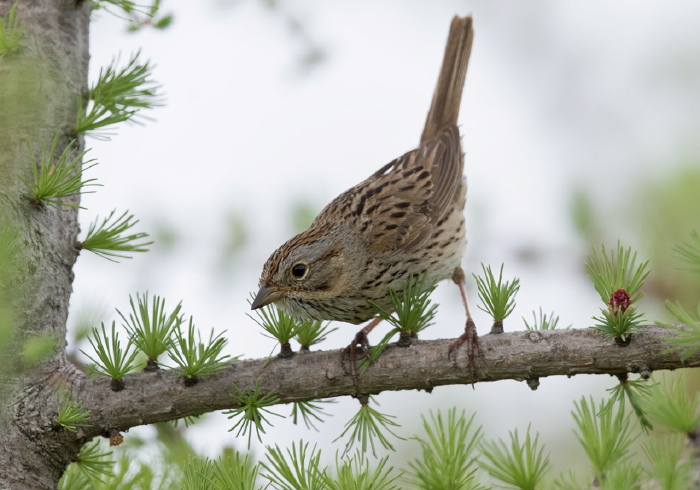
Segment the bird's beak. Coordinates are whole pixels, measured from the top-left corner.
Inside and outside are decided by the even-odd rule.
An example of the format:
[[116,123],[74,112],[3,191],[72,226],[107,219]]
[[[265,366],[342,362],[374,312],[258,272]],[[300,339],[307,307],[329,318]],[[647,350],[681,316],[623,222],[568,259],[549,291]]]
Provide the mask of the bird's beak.
[[286,290],[273,287],[268,287],[266,282],[263,282],[260,288],[258,293],[253,301],[251,305],[251,310],[254,310],[263,307],[280,299],[286,294]]

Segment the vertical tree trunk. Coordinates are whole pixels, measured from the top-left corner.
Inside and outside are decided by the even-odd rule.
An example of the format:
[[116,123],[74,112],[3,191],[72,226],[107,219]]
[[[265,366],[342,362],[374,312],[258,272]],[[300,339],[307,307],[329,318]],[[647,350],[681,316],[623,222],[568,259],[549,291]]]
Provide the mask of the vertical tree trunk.
[[[34,203],[24,195],[25,190],[20,178],[31,179],[29,142],[36,160],[40,160],[42,143],[50,148],[54,137],[59,134],[57,153],[61,153],[74,137],[78,96],[87,93],[88,43],[90,5],[88,1],[60,0],[20,0],[18,14],[26,26],[20,50],[0,58],[0,220],[1,232],[18,233],[21,252],[16,276],[0,278],[0,311],[7,335],[0,339],[0,489],[31,489],[55,488],[67,464],[74,459],[82,442],[75,434],[54,428],[59,391],[72,388],[74,381],[82,376],[65,358],[66,320],[73,276],[72,268],[78,252],[75,246],[78,231],[77,208],[59,210]],[[28,346],[45,343],[47,338],[53,342],[54,350],[37,365],[29,365],[23,353]],[[0,16],[5,15],[13,5],[12,1],[0,0]]]

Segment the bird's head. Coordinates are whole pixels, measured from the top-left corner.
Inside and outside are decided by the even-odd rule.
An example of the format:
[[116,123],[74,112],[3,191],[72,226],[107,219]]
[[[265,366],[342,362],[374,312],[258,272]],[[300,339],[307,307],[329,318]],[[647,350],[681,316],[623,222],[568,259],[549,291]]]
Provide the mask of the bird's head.
[[287,312],[300,319],[307,318],[320,319],[317,314],[313,314],[314,304],[330,300],[345,293],[357,274],[350,270],[348,244],[342,239],[342,235],[336,227],[312,227],[288,241],[273,253],[265,263],[259,284],[260,288],[251,305],[252,310],[274,303]]

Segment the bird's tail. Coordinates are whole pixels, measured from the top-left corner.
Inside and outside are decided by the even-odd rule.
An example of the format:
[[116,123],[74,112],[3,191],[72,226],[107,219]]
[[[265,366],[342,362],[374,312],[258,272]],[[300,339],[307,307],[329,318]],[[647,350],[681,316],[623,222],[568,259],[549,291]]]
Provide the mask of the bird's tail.
[[471,16],[462,18],[455,16],[452,21],[439,77],[421,139],[421,143],[434,137],[440,130],[446,126],[457,123],[461,101],[474,35]]

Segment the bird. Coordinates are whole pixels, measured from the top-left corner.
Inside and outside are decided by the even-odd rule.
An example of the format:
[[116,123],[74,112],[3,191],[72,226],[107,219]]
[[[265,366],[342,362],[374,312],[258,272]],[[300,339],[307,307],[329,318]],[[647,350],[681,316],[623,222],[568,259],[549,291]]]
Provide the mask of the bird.
[[252,310],[274,303],[278,308],[297,320],[335,320],[356,325],[371,320],[357,335],[346,351],[354,355],[356,346],[366,352],[368,347],[367,334],[381,321],[370,301],[385,309],[391,308],[390,288],[399,293],[409,277],[424,275],[426,287],[444,279],[452,279],[459,287],[467,319],[464,333],[450,345],[448,356],[465,341],[472,369],[474,358],[481,355],[481,349],[466,297],[465,275],[461,266],[467,243],[464,212],[467,188],[460,132],[457,123],[473,40],[472,17],[454,17],[451,24],[440,73],[419,146],[385,165],[366,179],[336,197],[320,212],[308,229],[293,237],[273,252],[263,266],[258,292],[251,304]]

